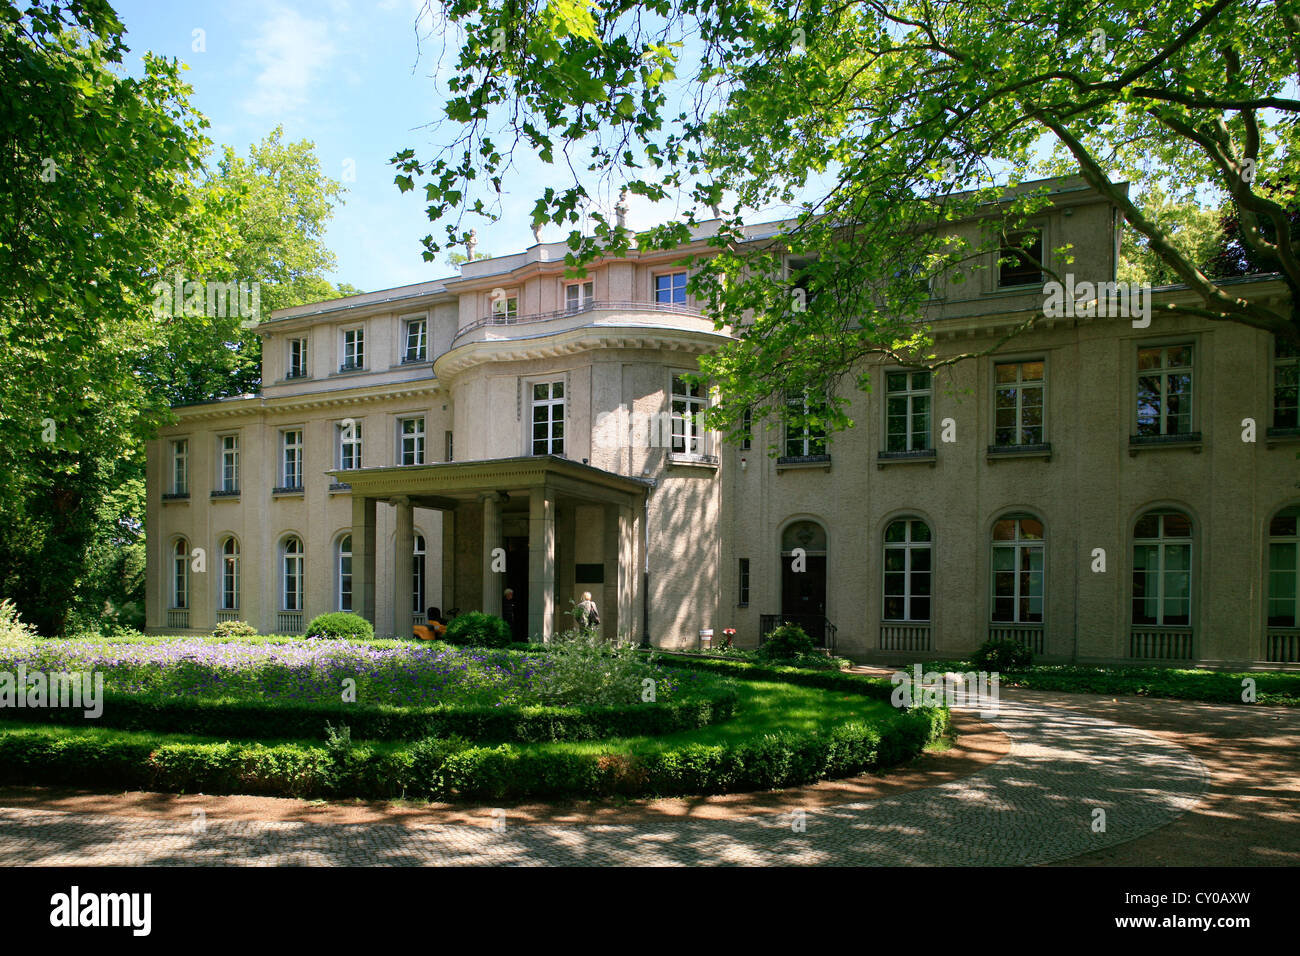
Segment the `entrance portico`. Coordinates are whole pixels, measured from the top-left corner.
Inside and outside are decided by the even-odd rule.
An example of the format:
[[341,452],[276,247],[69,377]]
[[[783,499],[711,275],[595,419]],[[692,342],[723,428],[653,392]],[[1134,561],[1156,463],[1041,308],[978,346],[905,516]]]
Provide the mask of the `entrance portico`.
[[[502,614],[504,588],[513,586],[515,613],[527,613],[527,634],[531,640],[546,640],[570,624],[564,616],[569,600],[589,589],[600,606],[604,637],[640,638],[637,578],[644,500],[651,483],[553,456],[528,457],[387,467],[330,472],[332,479],[351,485],[353,550],[352,581],[355,610],[376,625],[376,633],[409,634],[413,508],[429,508],[443,512],[443,608]],[[391,610],[382,621],[376,619],[376,513],[381,500],[396,510]],[[509,566],[524,557],[522,548],[509,549],[506,543],[527,540],[527,571]]]

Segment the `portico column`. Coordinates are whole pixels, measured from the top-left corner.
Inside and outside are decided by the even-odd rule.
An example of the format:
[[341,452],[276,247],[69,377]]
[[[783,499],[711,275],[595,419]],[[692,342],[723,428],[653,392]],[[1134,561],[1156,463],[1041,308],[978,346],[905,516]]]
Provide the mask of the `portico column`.
[[494,556],[494,552],[502,548],[502,525],[500,507],[501,495],[495,491],[480,496],[483,513],[482,576],[483,612],[500,617],[502,612],[504,555]]
[[352,573],[353,611],[372,623],[376,625],[376,499],[354,496],[352,500]]
[[405,496],[398,496],[389,500],[396,508],[396,532],[394,544],[394,564],[392,634],[398,636],[409,634],[412,629],[413,561],[414,528],[413,523],[413,508],[409,498]]
[[530,490],[529,509],[529,569],[528,618],[530,639],[551,640],[554,630],[555,548],[555,495],[551,488],[544,486]]

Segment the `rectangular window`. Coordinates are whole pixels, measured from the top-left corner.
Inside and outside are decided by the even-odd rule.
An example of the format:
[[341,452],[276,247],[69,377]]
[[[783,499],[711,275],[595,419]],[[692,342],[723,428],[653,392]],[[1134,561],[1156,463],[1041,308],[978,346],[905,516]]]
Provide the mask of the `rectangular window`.
[[239,488],[239,439],[237,435],[227,435],[220,438],[221,469],[220,480],[220,490],[224,492],[237,492]]
[[932,387],[931,373],[927,371],[891,371],[886,374],[886,452],[907,452],[931,449]]
[[682,374],[673,374],[671,385],[671,417],[672,453],[695,455],[706,455],[705,432],[698,421],[707,403],[706,387],[701,383],[692,383]]
[[454,461],[453,431],[445,431],[445,461],[450,462]]
[[1038,445],[1044,443],[1045,383],[1045,363],[1041,360],[1018,362],[1001,362],[995,364],[994,408],[994,445],[1002,447],[1025,445]]
[[518,317],[518,296],[513,294],[506,294],[504,290],[495,290],[494,294],[489,296],[490,316],[494,324],[508,324],[514,322]]
[[742,412],[742,430],[743,434],[740,445],[740,450],[752,450],[752,432],[753,428],[752,415],[752,410],[747,408]]
[[362,423],[354,421],[347,425],[340,423],[336,426],[338,434],[338,467],[342,470],[354,470],[362,467]]
[[343,345],[342,360],[339,371],[345,371],[364,368],[364,328],[348,329],[343,332]]
[[738,579],[739,583],[738,604],[742,606],[747,606],[750,602],[750,559],[746,558],[739,558],[739,575]]
[[1140,348],[1138,352],[1137,411],[1137,435],[1142,436],[1156,436],[1188,434],[1192,432],[1193,359],[1191,345]]
[[566,310],[570,312],[577,312],[589,307],[594,298],[594,282],[590,280],[583,282],[570,284],[565,286],[565,296]]
[[189,494],[188,479],[188,439],[179,439],[172,442],[172,494],[185,495]]
[[303,481],[303,432],[299,429],[282,431],[282,454],[281,487],[293,489],[301,488]]
[[682,271],[655,275],[654,278],[654,300],[656,304],[665,305],[679,305],[684,306],[686,302],[686,294],[687,272]]
[[886,529],[884,549],[883,619],[887,621],[929,622],[931,613],[932,542],[929,526],[921,519],[904,519],[894,520]]
[[189,607],[188,600],[188,563],[190,559],[189,555],[185,550],[186,544],[182,541],[177,543],[173,559],[172,609],[185,609]]
[[307,337],[302,337],[290,340],[289,347],[287,378],[301,378],[308,376],[307,353]]
[[406,321],[406,328],[404,362],[422,362],[427,360],[427,319],[422,318]]
[[1274,343],[1273,427],[1281,429],[1294,429],[1300,427],[1300,401],[1298,401],[1298,386],[1300,386],[1300,350],[1296,345],[1275,336]]
[[399,419],[399,453],[398,462],[402,465],[421,465],[425,463],[425,420],[423,416]]
[[562,456],[564,452],[564,381],[544,383],[533,383],[532,388],[531,447],[533,455],[553,455]]
[[793,458],[827,455],[827,445],[825,423],[822,418],[828,410],[826,400],[819,396],[787,393],[786,404],[794,420],[786,424],[785,457]]
[[1041,285],[1043,281],[1041,265],[1043,258],[1043,245],[1042,230],[1036,229],[1015,233],[1007,237],[1006,244],[1000,249],[998,267],[998,284],[999,288],[1031,285]]

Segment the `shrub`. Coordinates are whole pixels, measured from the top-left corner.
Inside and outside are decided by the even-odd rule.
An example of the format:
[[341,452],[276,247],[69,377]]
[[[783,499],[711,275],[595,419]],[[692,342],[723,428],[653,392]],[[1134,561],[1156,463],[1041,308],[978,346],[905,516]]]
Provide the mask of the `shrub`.
[[758,650],[759,656],[768,660],[782,660],[798,658],[812,651],[814,646],[812,638],[798,625],[786,623],[779,626],[770,633]]
[[[543,700],[576,704],[625,706],[642,700],[646,679],[656,680],[657,670],[653,665],[653,655],[644,655],[634,643],[602,640],[594,630],[577,628],[560,634],[549,645],[545,671],[539,674],[539,690]],[[656,687],[656,697],[663,692]]]
[[449,622],[443,639],[447,642],[453,644],[501,648],[513,641],[510,625],[501,618],[484,612],[471,611],[460,614]]
[[[219,623],[214,627],[213,637],[221,639],[233,639],[257,636],[257,629],[245,621],[224,621]],[[313,619],[313,625],[321,619]]]
[[6,598],[0,601],[0,647],[19,647],[30,646],[36,637],[36,633],[33,627],[25,623],[20,619],[15,605],[10,599]]
[[1029,666],[1032,662],[1032,651],[1014,640],[990,640],[983,643],[973,656],[972,661],[976,669],[989,672],[1000,672],[1014,670]]
[[347,612],[332,612],[319,615],[311,620],[306,629],[306,636],[337,639],[374,639],[374,628],[371,623],[358,615]]

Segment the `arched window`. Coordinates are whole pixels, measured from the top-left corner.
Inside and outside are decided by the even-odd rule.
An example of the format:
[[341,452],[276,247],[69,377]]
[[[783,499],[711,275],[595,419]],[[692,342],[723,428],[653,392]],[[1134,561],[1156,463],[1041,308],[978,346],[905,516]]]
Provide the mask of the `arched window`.
[[187,540],[179,537],[174,544],[172,555],[173,575],[171,593],[172,602],[171,606],[175,609],[189,609],[189,548]]
[[1170,510],[1153,510],[1142,515],[1134,527],[1134,551],[1132,587],[1132,616],[1134,625],[1175,626],[1189,626],[1191,622],[1192,523],[1190,517],[1182,512]]
[[1269,527],[1268,560],[1268,627],[1296,629],[1300,624],[1297,614],[1297,598],[1300,591],[1300,516],[1300,506],[1292,506],[1278,513],[1271,521]]
[[352,611],[352,536],[348,533],[339,539],[336,548],[336,580],[337,602],[338,609],[342,611]]
[[887,525],[884,537],[883,619],[887,621],[904,621],[929,622],[931,617],[932,536],[928,525],[920,518],[900,518]]
[[413,548],[413,614],[423,614],[425,610],[426,552],[426,542],[424,536],[420,534],[415,534]]
[[1044,571],[1044,526],[1040,520],[1025,514],[1007,514],[994,523],[992,539],[992,618],[993,623],[1039,624],[1043,622],[1045,588]]
[[220,610],[237,610],[240,605],[240,553],[238,541],[232,536],[224,539],[221,546]]
[[284,541],[282,549],[281,602],[283,611],[303,611],[304,581],[304,549],[301,540],[295,536],[291,536]]

